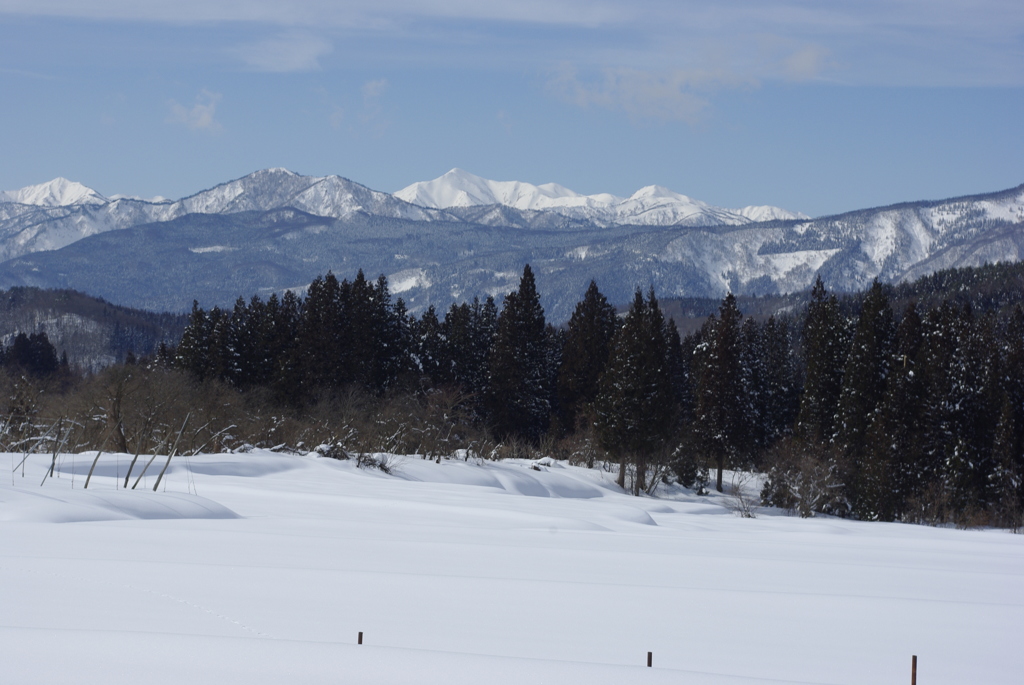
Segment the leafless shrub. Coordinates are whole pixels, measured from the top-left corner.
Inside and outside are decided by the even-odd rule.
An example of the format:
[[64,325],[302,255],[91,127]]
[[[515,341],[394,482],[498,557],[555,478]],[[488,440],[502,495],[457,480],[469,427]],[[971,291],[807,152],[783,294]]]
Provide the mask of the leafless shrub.
[[551,456],[563,460],[568,461],[571,465],[589,468],[594,468],[600,459],[606,458],[605,452],[600,448],[592,430],[589,426],[585,426],[575,432],[569,434],[554,442],[551,448]]
[[768,456],[769,468],[765,482],[761,490],[761,500],[764,505],[782,508],[797,513],[802,517],[812,517],[816,512],[844,516],[849,515],[850,507],[840,475],[841,466],[835,453],[793,438],[788,438],[779,442]]
[[734,472],[727,492],[727,499],[730,509],[743,518],[756,518],[757,508],[757,495],[751,492],[748,487],[753,478],[752,474],[745,472]]
[[363,453],[358,455],[356,463],[358,468],[376,469],[386,474],[392,475],[397,469],[400,463],[400,457],[390,453]]
[[337,441],[328,441],[315,447],[314,450],[320,457],[338,460],[347,460],[351,459],[350,453],[346,450],[341,442]]
[[492,458],[500,460],[511,459],[520,459],[527,460],[535,458],[536,454],[535,448],[527,441],[510,437],[495,446]]

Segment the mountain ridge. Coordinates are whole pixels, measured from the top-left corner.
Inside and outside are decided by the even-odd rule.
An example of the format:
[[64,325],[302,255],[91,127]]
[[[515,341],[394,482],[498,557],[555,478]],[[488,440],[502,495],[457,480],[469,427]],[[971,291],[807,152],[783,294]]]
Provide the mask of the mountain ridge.
[[643,225],[738,225],[754,221],[811,218],[803,214],[769,206],[750,206],[737,210],[716,207],[658,185],[645,186],[626,198],[607,193],[583,195],[556,183],[534,185],[518,181],[492,181],[456,168],[433,180],[414,183],[396,192],[395,196],[412,203],[439,209],[476,206],[501,205],[520,210],[553,211],[575,219],[587,220],[602,225],[622,224]]
[[[415,314],[431,304],[446,308],[451,302],[491,295],[498,297],[512,290],[525,262],[533,265],[551,320],[565,320],[592,277],[612,301],[629,301],[635,288],[655,287],[661,297],[720,297],[727,292],[752,295],[797,292],[810,286],[818,275],[835,291],[858,291],[877,279],[894,284],[947,268],[1020,260],[1024,255],[1024,185],[991,193],[895,204],[812,219],[775,218],[760,222],[685,224],[608,224],[578,215],[498,204],[457,206],[446,209],[420,207],[337,176],[309,177],[270,168],[178,200],[156,203],[120,198],[103,205],[35,206],[0,201],[0,287],[74,288],[129,306],[184,311],[198,298],[204,306],[228,305],[238,297],[305,287],[316,276],[332,270],[341,277],[353,277],[356,270],[385,275]],[[683,196],[651,186],[636,199],[674,201]],[[637,212],[660,210],[656,203],[637,207]],[[547,187],[552,195],[571,193],[568,189]]]

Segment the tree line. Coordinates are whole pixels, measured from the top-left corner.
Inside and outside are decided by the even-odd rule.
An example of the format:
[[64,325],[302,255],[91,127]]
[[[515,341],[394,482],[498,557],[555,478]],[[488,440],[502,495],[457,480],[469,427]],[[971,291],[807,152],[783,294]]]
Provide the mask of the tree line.
[[[47,391],[51,398],[71,391],[79,399],[46,404],[46,394],[25,392],[27,377],[9,376],[23,421],[79,406],[80,444],[132,452],[159,448],[158,437],[188,426],[190,444],[237,449],[250,445],[352,454],[395,452],[434,458],[458,454],[491,457],[549,455],[617,470],[618,484],[637,495],[668,480],[696,490],[726,489],[722,473],[731,468],[763,473],[762,502],[809,516],[817,512],[873,520],[1020,526],[1024,500],[1024,317],[1018,298],[999,296],[999,306],[976,309],[971,302],[921,291],[909,299],[906,288],[874,284],[868,292],[839,298],[817,280],[806,307],[762,319],[744,315],[730,294],[694,333],[682,337],[652,291],[637,291],[627,311],[618,314],[592,281],[565,327],[546,322],[532,270],[527,265],[517,288],[498,304],[489,297],[411,316],[400,299],[393,301],[385,278],[340,280],[330,273],[315,280],[305,293],[238,300],[232,309],[194,307],[179,345],[162,346],[155,357],[84,376],[75,388]],[[962,283],[978,276],[933,276],[933,283]]]

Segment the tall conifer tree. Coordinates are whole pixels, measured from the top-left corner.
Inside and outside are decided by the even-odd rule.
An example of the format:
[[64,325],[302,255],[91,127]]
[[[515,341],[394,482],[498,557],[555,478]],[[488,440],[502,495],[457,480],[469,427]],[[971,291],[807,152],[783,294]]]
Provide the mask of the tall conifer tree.
[[557,387],[563,427],[570,431],[576,429],[576,419],[582,409],[593,402],[598,392],[598,382],[608,363],[612,342],[618,323],[614,308],[600,292],[595,282],[591,281],[582,301],[578,303],[569,322],[565,340],[563,362],[560,368]]
[[723,300],[717,318],[711,315],[702,330],[701,341],[694,354],[694,374],[696,378],[694,430],[703,449],[712,457],[717,467],[716,490],[723,491],[723,471],[728,460],[734,462],[741,459],[748,432],[744,422],[746,417],[744,407],[746,403],[741,366],[741,335],[742,315],[739,311],[733,294],[729,293]]
[[796,427],[796,434],[807,440],[820,443],[828,442],[834,433],[834,424],[841,388],[847,348],[846,322],[840,311],[836,297],[828,294],[819,275],[812,290],[804,325],[802,339],[805,374],[804,387]]
[[672,386],[668,371],[668,354],[663,317],[652,288],[646,301],[638,289],[623,324],[614,336],[609,364],[599,383],[599,393],[596,400],[596,428],[602,445],[620,459],[619,486],[625,487],[626,464],[632,461],[636,471],[632,490],[636,495],[646,484],[646,471],[651,459],[663,450],[672,431],[675,406]]
[[490,356],[488,392],[488,411],[490,422],[496,434],[501,438],[514,437],[535,441],[546,431],[549,417],[551,396],[550,373],[548,367],[549,353],[544,314],[538,294],[532,269],[526,264],[518,289],[508,294],[497,322],[497,330]]

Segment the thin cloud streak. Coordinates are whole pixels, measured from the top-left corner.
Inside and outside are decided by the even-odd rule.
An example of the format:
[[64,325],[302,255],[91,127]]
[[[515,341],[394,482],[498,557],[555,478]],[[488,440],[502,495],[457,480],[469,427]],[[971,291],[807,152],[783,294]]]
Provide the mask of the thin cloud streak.
[[[0,15],[9,14],[163,23],[182,26],[196,23],[246,25],[287,31],[279,36],[231,49],[232,55],[259,71],[307,71],[321,68],[324,55],[371,37],[376,44],[388,46],[387,58],[393,63],[420,64],[444,53],[452,64],[519,66],[568,62],[587,68],[714,71],[722,60],[716,58],[708,67],[708,54],[729,56],[724,70],[754,79],[806,80],[815,79],[865,86],[1024,86],[1024,16],[1019,0],[872,0],[615,0],[525,0],[511,3],[482,0],[350,0],[341,6],[334,0],[181,0],[173,3],[130,0],[0,0]],[[765,41],[782,47],[766,57],[761,52]]]
[[333,44],[323,37],[300,31],[290,31],[283,34],[257,42],[228,49],[228,53],[242,61],[254,70],[266,72],[279,73],[312,71],[321,69],[320,58],[333,52]]
[[724,72],[673,70],[657,72],[628,68],[605,68],[595,77],[583,78],[573,65],[562,65],[547,83],[548,90],[563,101],[585,108],[593,106],[625,113],[635,119],[677,120],[695,124],[710,105],[706,92],[725,86],[734,87],[754,83]]
[[524,0],[514,3],[474,0],[350,0],[341,6],[334,0],[294,0],[282,3],[277,0],[178,0],[174,2],[139,2],[135,0],[1,0],[0,13],[14,14],[183,23],[202,22],[256,22],[288,26],[383,27],[393,23],[404,24],[411,18],[435,18],[465,20],[504,21],[587,26],[625,20],[633,13],[626,4],[613,0],[594,2],[586,0]]

